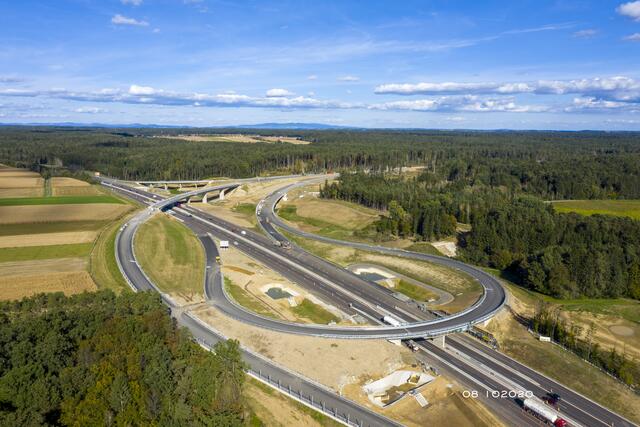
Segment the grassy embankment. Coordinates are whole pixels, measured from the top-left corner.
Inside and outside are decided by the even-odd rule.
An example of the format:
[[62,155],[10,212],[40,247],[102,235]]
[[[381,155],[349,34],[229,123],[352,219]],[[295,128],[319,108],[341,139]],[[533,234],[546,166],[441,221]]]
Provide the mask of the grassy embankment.
[[584,215],[593,215],[597,214],[617,216],[624,216],[636,219],[640,219],[640,200],[571,200],[567,201],[555,201],[551,203],[557,212],[564,213],[573,212]]
[[235,302],[251,311],[267,317],[278,318],[270,308],[257,299],[252,296],[240,286],[236,285],[230,278],[224,276],[224,282],[225,290]]
[[164,214],[156,216],[143,224],[139,229],[134,240],[134,248],[136,256],[145,272],[162,291],[178,296],[188,302],[202,299],[203,290],[204,260],[204,250],[198,239],[184,224]]
[[391,256],[318,242],[296,236],[285,232],[286,237],[299,246],[316,255],[344,267],[351,264],[364,263],[379,265],[421,282],[449,292],[454,296],[454,300],[448,304],[434,307],[452,313],[462,310],[475,302],[482,295],[482,289],[478,282],[466,274],[432,263]]

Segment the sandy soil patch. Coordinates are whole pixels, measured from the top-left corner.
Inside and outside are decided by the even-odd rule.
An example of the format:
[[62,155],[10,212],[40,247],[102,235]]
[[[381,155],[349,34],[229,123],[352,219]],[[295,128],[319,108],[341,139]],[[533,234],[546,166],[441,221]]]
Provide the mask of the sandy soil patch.
[[282,179],[273,181],[249,183],[242,185],[233,191],[225,195],[225,199],[216,203],[224,207],[230,208],[239,203],[251,203],[255,204],[265,197],[269,194],[285,186],[299,181],[298,177],[290,179]]
[[11,188],[39,187],[43,187],[44,181],[42,178],[30,177],[25,177],[19,176],[17,177],[0,177],[0,188],[4,189]]
[[437,242],[431,242],[432,246],[434,247],[444,255],[450,257],[455,257],[457,253],[457,247],[455,242],[447,241],[439,241]]
[[445,376],[438,376],[432,381],[418,390],[429,403],[427,407],[421,407],[413,396],[407,396],[395,404],[385,409],[381,409],[370,401],[360,385],[356,384],[350,384],[343,389],[344,395],[349,398],[372,410],[387,416],[407,426],[415,427],[430,426],[479,426],[483,427],[504,426],[489,410],[476,399],[464,399],[461,395],[461,386]]
[[414,357],[410,350],[391,344],[384,340],[335,340],[280,333],[253,327],[231,319],[221,314],[215,309],[208,307],[202,307],[194,310],[201,319],[209,323],[228,337],[237,339],[245,346],[260,353],[276,362],[284,365],[337,391],[343,386],[356,381],[357,377],[381,377],[406,365],[407,361],[412,361]]
[[58,245],[82,243],[89,243],[93,241],[97,235],[99,231],[79,231],[75,232],[69,232],[34,234],[15,235],[5,236],[0,236],[0,248],[39,246]]
[[251,143],[265,142],[272,143],[282,142],[286,143],[303,145],[310,144],[310,142],[293,137],[281,136],[267,136],[243,134],[212,134],[208,135],[189,135],[167,136],[157,136],[163,138],[180,139],[195,142],[228,142]]
[[632,328],[626,326],[616,325],[618,326],[613,326],[609,327],[609,330],[614,334],[620,336],[627,337],[632,336],[636,333],[635,332]]
[[13,177],[28,177],[37,178],[41,176],[37,172],[29,171],[24,169],[14,168],[0,168],[0,178]]
[[44,205],[22,206],[4,206],[0,207],[0,224],[9,224],[70,221],[105,220],[115,219],[129,209],[129,205],[121,204],[69,204],[67,205]]
[[52,177],[51,180],[51,185],[54,187],[67,187],[71,186],[74,187],[81,186],[83,187],[90,186],[90,184],[84,181],[79,180],[74,178],[64,177]]
[[39,197],[43,196],[44,192],[43,187],[27,187],[23,188],[0,188],[0,198],[28,197]]
[[79,271],[86,270],[87,260],[83,258],[62,258],[58,259],[35,260],[23,261],[16,261],[0,263],[0,276],[33,275],[41,275],[49,273],[68,272]]
[[89,273],[85,271],[80,271],[76,272],[68,272],[48,273],[43,275],[13,276],[0,277],[0,299],[7,300],[19,299],[39,293],[64,292],[67,295],[96,290],[97,288]]

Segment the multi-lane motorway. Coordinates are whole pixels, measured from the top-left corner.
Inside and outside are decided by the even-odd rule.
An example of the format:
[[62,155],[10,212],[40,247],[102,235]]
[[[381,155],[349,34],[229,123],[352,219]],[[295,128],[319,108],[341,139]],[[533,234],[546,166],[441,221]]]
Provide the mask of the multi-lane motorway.
[[[274,246],[270,239],[247,230],[243,234],[232,224],[188,207],[174,213],[200,237],[204,244],[209,266],[206,283],[206,293],[211,302],[228,315],[258,326],[298,333],[311,333],[322,336],[361,337],[362,331],[380,337],[406,337],[414,332],[411,328],[427,327],[431,331],[438,331],[438,326],[413,304],[400,303],[386,289],[373,286],[351,273],[295,247],[289,250]],[[237,306],[225,295],[215,262],[215,248],[209,234],[235,242],[239,249],[308,289],[322,298],[348,312],[356,312],[368,318],[373,324],[383,314],[390,314],[407,322],[399,336],[393,328],[380,326],[364,328],[301,327],[285,322],[263,323],[264,319]],[[628,421],[536,372],[468,338],[456,336],[447,340],[447,350],[426,342],[420,343],[432,361],[436,361],[468,387],[478,389],[481,398],[511,423],[521,425],[532,424],[532,419],[520,411],[511,399],[495,399],[488,394],[511,390],[529,390],[540,396],[549,391],[560,391],[563,395],[563,413],[577,425],[632,425]],[[149,289],[153,286],[136,263],[131,244],[136,226],[151,213],[147,211],[133,219],[121,232],[117,249],[127,277],[142,289]],[[504,292],[499,284],[492,287],[493,278],[482,271],[450,259],[438,257],[437,262],[447,263],[477,277],[485,287],[485,297],[472,310],[448,321],[464,325],[474,322],[463,317],[471,312],[473,317],[480,319],[483,311],[474,311],[488,300],[487,307],[496,309],[504,300]],[[273,213],[273,207],[285,192],[281,190],[268,197],[261,206],[259,218],[260,223],[273,238],[281,241],[285,238],[272,224],[287,227]],[[112,183],[133,198],[159,200],[158,196]],[[184,196],[158,202],[156,207],[167,208]],[[390,249],[365,245],[359,249],[385,251]],[[395,255],[415,258],[415,254],[399,250]],[[348,401],[344,413],[354,412],[353,403]],[[200,333],[188,318],[183,323]],[[373,416],[368,413],[360,414],[360,419]],[[330,242],[338,244],[359,245],[346,242]],[[309,234],[306,238],[320,238]]]

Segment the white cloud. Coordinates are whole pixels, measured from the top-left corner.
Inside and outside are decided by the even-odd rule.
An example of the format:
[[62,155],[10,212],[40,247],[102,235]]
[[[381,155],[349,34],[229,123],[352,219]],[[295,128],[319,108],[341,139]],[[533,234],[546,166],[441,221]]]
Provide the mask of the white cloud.
[[310,75],[307,78],[307,80],[317,80],[318,76],[314,74]]
[[140,5],[143,3],[143,0],[121,0],[121,3],[125,5],[139,6]]
[[75,108],[74,112],[79,113],[95,114],[107,112],[108,110],[102,108],[94,107],[81,107],[76,109]]
[[285,89],[279,88],[272,88],[274,89],[269,89],[266,93],[266,97],[287,97],[295,95],[295,94]]
[[112,17],[111,22],[116,25],[120,25],[141,26],[148,26],[149,24],[148,22],[144,21],[140,21],[133,18],[126,17],[122,15],[118,14],[117,14]]
[[640,33],[635,33],[622,38],[627,41],[640,42]]
[[640,104],[636,103],[603,100],[592,97],[581,97],[577,98],[574,98],[573,103],[571,106],[565,108],[565,111],[569,112],[590,111],[609,111],[614,110],[631,112],[632,113],[636,113],[640,112]]
[[19,83],[24,81],[24,79],[18,77],[10,76],[0,76],[0,83]]
[[617,7],[616,11],[621,15],[629,17],[637,21],[640,21],[640,1],[633,1],[631,2],[623,3]]
[[344,76],[342,76],[337,78],[338,81],[347,82],[355,82],[360,80],[360,78],[356,76],[348,75]]
[[464,96],[446,96],[428,99],[393,101],[369,106],[370,109],[381,110],[393,110],[426,111],[439,112],[446,111],[469,112],[540,112],[549,111],[550,107],[539,105],[517,105],[512,98],[508,97],[504,98],[495,98],[485,99],[472,95]]
[[450,94],[521,94],[528,93],[540,95],[553,94],[553,95],[572,94],[590,95],[615,100],[628,101],[640,98],[640,80],[622,76],[605,78],[596,78],[569,80],[542,80],[530,82],[451,82],[435,83],[427,82],[412,84],[384,84],[375,88],[375,94],[417,95]]
[[573,35],[574,37],[579,38],[587,39],[595,37],[598,33],[599,31],[596,29],[584,29],[586,30],[582,30],[574,32]]
[[129,94],[134,95],[152,95],[156,93],[156,91],[154,88],[146,86],[131,85],[129,89]]

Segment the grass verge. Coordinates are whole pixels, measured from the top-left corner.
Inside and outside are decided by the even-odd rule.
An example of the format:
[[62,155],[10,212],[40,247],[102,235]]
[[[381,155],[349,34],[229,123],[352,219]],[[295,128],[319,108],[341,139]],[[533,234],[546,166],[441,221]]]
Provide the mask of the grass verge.
[[119,269],[115,255],[115,239],[120,227],[127,219],[121,219],[103,229],[96,241],[91,252],[89,270],[94,281],[99,288],[105,289],[110,289],[118,293],[124,290],[130,289]]

